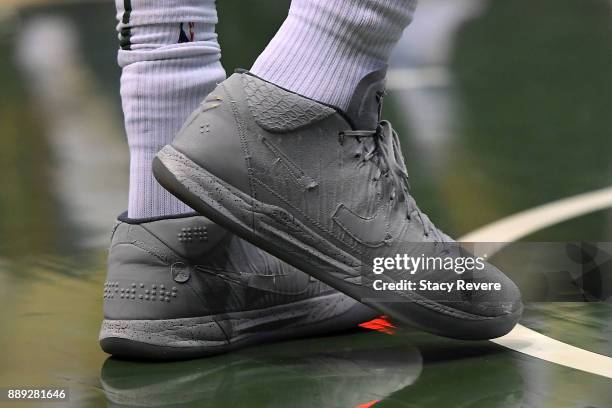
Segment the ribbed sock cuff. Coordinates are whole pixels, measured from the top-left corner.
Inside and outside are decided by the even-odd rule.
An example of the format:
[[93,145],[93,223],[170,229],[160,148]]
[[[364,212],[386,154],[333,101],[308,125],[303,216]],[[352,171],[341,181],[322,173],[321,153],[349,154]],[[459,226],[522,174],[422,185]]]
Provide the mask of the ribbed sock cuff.
[[185,120],[215,86],[225,78],[225,72],[220,62],[220,49],[214,29],[217,18],[214,0],[117,0],[120,48],[118,55],[118,62],[122,68],[121,95],[130,154],[130,180],[128,212],[130,218],[142,218],[164,216],[194,211],[157,184],[152,172],[152,161],[158,151],[167,144],[171,143]]
[[410,22],[416,6],[416,0],[363,0],[352,2],[345,0],[293,0],[287,18],[275,36],[256,61],[251,70],[255,74],[282,87],[316,100],[345,109],[348,107],[350,99],[359,81],[369,73],[385,67],[392,49],[399,39],[404,29]]

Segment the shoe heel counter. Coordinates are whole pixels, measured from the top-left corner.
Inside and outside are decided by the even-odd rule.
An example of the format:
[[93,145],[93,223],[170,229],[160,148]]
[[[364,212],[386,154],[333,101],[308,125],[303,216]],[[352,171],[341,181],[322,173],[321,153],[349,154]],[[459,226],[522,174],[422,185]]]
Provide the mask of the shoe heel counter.
[[227,92],[228,86],[235,90],[238,84],[234,83],[239,80],[235,74],[215,89],[190,116],[178,133],[172,145],[175,149],[184,154],[200,166],[230,183],[244,192],[249,193],[248,148],[242,134],[245,130],[237,110],[240,108],[237,103],[235,98]]
[[144,320],[171,319],[206,315],[207,312],[202,301],[190,285],[190,271],[188,263],[177,257],[170,257],[162,251],[131,235],[130,230],[142,228],[123,224],[116,229],[109,252],[107,278],[104,285],[103,302],[104,318],[112,320]]

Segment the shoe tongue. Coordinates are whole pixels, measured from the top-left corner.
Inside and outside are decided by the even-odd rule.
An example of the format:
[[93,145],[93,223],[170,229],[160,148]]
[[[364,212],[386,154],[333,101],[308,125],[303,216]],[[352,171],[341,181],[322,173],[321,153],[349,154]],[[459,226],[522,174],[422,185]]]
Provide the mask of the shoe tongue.
[[345,112],[357,130],[375,130],[380,120],[380,111],[382,104],[382,96],[385,90],[386,76],[386,67],[372,72],[362,78],[354,92],[349,104],[347,111]]

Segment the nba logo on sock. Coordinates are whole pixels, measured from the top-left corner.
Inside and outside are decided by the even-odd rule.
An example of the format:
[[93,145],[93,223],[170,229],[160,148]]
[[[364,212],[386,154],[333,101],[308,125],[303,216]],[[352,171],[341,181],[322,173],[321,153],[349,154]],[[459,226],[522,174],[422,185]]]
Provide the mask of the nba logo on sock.
[[178,43],[194,42],[195,38],[195,23],[191,22],[187,22],[187,32],[185,32],[184,25],[184,23],[180,23],[180,30]]

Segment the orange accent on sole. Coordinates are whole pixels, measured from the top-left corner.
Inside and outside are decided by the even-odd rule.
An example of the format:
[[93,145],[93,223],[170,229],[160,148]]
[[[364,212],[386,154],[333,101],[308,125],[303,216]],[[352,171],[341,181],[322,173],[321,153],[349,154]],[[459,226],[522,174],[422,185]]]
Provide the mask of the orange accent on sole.
[[377,403],[381,401],[379,400],[373,400],[359,405],[354,408],[369,408],[373,406]]
[[360,324],[359,327],[380,332],[391,335],[394,335],[396,331],[396,326],[391,322],[387,316],[381,316],[370,321]]

